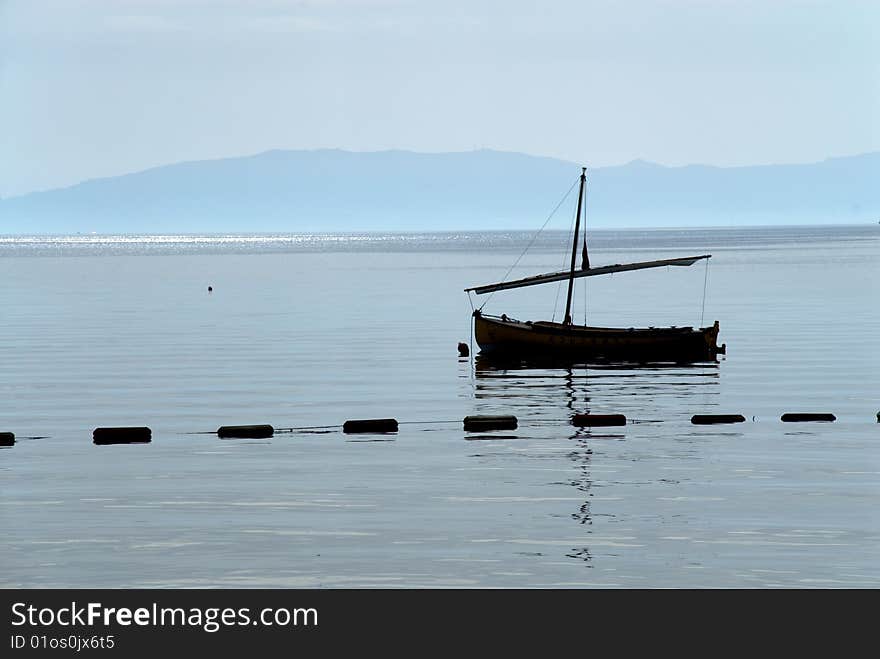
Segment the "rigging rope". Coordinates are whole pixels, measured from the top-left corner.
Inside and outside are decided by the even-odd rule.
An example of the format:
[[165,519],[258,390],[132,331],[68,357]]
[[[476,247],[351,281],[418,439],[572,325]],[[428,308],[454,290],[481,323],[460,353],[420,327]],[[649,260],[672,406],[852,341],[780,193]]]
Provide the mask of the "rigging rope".
[[555,322],[555,316],[558,305],[558,301],[561,290],[562,280],[560,280],[557,285],[557,291],[554,303],[554,306],[552,315],[551,322]]
[[[555,317],[559,301],[559,296],[561,291],[563,280],[560,280],[557,285],[557,292],[555,297],[552,317],[552,321],[555,322]],[[566,244],[571,243],[572,236],[576,219],[576,211],[575,209],[569,228]],[[563,249],[562,262],[560,267],[560,271],[565,270],[568,255]],[[571,189],[569,191],[570,194]]]
[[[583,237],[582,260],[581,268],[584,269],[589,268],[589,259],[587,249],[587,243],[586,239],[587,233],[587,207],[586,190],[585,188],[583,203]],[[587,322],[587,291],[588,287],[586,281],[582,282],[584,293],[584,325],[586,328]]]
[[[576,179],[562,198],[556,205],[540,228],[533,236],[528,244],[513,264],[508,270],[500,281],[504,282],[525,254],[532,246],[537,238],[552,218],[561,205],[564,203],[579,179]],[[493,296],[495,291],[494,290],[479,308],[480,312]]]
[[587,303],[588,299],[587,290],[588,288],[585,282],[583,286],[584,294],[584,325],[586,328],[587,322]]
[[704,320],[705,304],[706,300],[708,279],[709,265],[709,260],[707,257],[706,262],[704,280],[704,285],[702,302],[701,317],[700,323],[699,327],[703,327]]
[[[473,314],[469,322],[470,337],[469,342],[469,369],[471,382],[473,387],[475,375],[475,360],[473,344],[474,342],[474,332],[475,320]],[[470,291],[468,294],[470,299]]]

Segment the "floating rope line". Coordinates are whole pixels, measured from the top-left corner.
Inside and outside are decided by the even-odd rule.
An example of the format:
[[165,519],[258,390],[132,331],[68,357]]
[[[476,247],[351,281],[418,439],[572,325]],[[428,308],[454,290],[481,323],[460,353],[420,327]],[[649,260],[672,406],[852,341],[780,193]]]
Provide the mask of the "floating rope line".
[[428,421],[399,421],[398,423],[399,425],[412,424],[420,424],[424,425],[433,424],[443,424],[458,423],[462,423],[462,419],[458,419],[454,420],[450,420]]
[[[473,432],[477,429],[468,427],[468,419],[488,419],[509,418],[518,423],[518,429],[530,427],[559,427],[559,424],[581,426],[574,417],[592,417],[594,421],[613,416],[623,418],[625,422],[620,424],[597,423],[587,424],[582,428],[597,428],[613,425],[657,424],[687,420],[683,412],[671,419],[641,418],[628,418],[621,414],[592,414],[588,412],[573,417],[540,419],[528,417],[519,422],[512,414],[506,417],[487,415],[448,420],[418,420],[397,422],[398,425],[422,425],[420,426],[463,424],[465,432]],[[695,414],[690,419],[691,425],[699,425],[737,423],[746,421],[747,416],[736,414]],[[344,424],[274,428],[274,435],[300,432],[321,434],[344,429]],[[835,415],[828,413],[786,413],[779,419],[784,422],[836,421]],[[198,432],[167,432],[168,435],[217,435],[217,431],[200,431]],[[272,436],[221,435],[221,438],[270,439]],[[397,431],[359,431],[365,434],[389,434]],[[18,439],[47,439],[53,436],[23,436]],[[484,430],[501,430],[506,428],[485,426]],[[591,399],[586,394],[583,401],[588,405]],[[704,404],[702,409],[712,409],[712,404]],[[574,379],[574,371],[570,371],[569,381]],[[757,416],[751,416],[751,422],[758,422]],[[492,435],[492,438],[502,439],[506,436]],[[363,439],[350,441],[380,441]],[[132,428],[123,428],[115,430],[132,430]],[[470,435],[470,440],[479,438]],[[880,412],[876,416],[880,423]],[[578,434],[584,431],[578,429]]]
[[[505,274],[501,281],[504,282],[525,254],[532,246],[537,238],[544,229],[556,212],[565,201],[579,180],[578,177],[573,183],[551,212],[541,227],[532,237],[528,244]],[[479,308],[481,312],[484,306],[490,301],[493,296],[495,291],[494,290]]]
[[330,430],[338,428],[342,428],[342,424],[338,424],[334,425],[320,426],[296,427],[275,428],[274,433],[291,433],[299,431],[320,430]]

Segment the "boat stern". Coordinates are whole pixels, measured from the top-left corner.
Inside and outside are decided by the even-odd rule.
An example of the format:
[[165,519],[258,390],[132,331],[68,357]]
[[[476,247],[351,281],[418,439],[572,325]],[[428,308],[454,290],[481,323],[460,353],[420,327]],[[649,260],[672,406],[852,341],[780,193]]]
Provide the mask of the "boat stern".
[[720,328],[719,321],[715,320],[713,326],[702,329],[708,352],[713,355],[722,354],[726,354],[726,344],[723,344],[719,347],[717,343],[717,339]]

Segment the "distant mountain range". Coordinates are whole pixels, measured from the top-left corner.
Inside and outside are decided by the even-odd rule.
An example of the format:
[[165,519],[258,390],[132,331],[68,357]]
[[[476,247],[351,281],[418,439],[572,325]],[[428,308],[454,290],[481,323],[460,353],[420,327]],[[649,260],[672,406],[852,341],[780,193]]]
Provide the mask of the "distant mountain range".
[[[580,164],[555,159],[488,150],[430,154],[396,151],[359,153],[336,150],[290,151],[275,150],[252,156],[172,164],[122,176],[91,180],[69,187],[0,200],[0,234],[72,233],[180,233],[338,231],[434,231],[478,229],[538,229],[580,173]],[[880,152],[848,157],[830,158],[818,163],[721,168],[701,165],[668,167],[643,161],[588,170],[587,205],[588,225],[595,228],[711,226],[753,224],[849,224],[880,221]],[[563,206],[549,228],[567,229],[573,213],[573,204]]]

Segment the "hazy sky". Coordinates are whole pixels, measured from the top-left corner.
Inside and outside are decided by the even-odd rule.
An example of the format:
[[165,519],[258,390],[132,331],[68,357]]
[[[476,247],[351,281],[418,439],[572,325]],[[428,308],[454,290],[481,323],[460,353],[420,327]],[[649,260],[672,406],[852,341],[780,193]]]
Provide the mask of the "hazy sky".
[[705,163],[723,165],[804,162],[880,149],[880,2],[764,0],[499,1],[321,0],[0,0],[0,195],[7,196],[178,161],[250,154],[273,148],[409,149],[419,151],[461,151],[481,147],[551,156],[602,166],[642,158],[666,164]]

